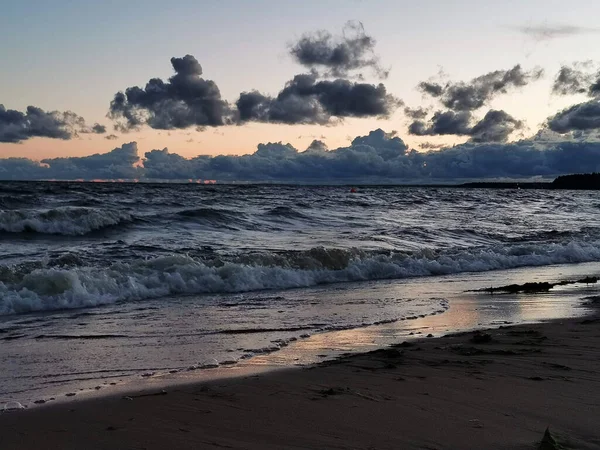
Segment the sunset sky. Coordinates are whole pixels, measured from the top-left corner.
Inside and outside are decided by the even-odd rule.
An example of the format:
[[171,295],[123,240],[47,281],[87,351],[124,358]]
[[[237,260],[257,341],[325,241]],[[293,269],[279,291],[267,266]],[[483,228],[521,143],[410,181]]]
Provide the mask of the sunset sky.
[[0,16],[3,35],[0,51],[0,102],[5,108],[24,112],[29,104],[47,111],[71,111],[83,117],[89,126],[98,123],[107,127],[106,134],[82,134],[69,140],[34,137],[15,143],[0,143],[0,157],[25,157],[36,160],[60,156],[79,156],[104,153],[127,142],[136,141],[140,153],[165,147],[184,156],[253,153],[259,143],[284,141],[303,151],[315,138],[325,142],[330,149],[346,145],[354,138],[379,127],[388,132],[395,130],[411,149],[425,142],[452,144],[467,141],[467,136],[417,136],[408,134],[409,119],[400,106],[387,117],[346,118],[338,124],[289,124],[252,122],[216,127],[159,130],[146,126],[127,132],[113,130],[114,121],[106,117],[113,95],[132,86],[144,87],[151,78],[169,79],[174,73],[170,58],[193,54],[203,68],[202,78],[215,81],[224,100],[234,105],[241,92],[256,90],[274,97],[295,75],[309,72],[290,55],[290,49],[304,34],[324,30],[339,38],[347,21],[361,21],[365,33],[376,41],[374,49],[382,68],[390,69],[387,79],[379,79],[368,68],[362,71],[365,83],[384,84],[388,93],[402,100],[406,106],[440,109],[435,100],[416,88],[420,82],[429,80],[468,81],[492,71],[507,70],[519,64],[525,72],[541,67],[545,72],[543,78],[495,97],[473,116],[480,120],[488,109],[502,110],[526,124],[509,138],[516,139],[533,135],[548,118],[568,106],[585,101],[586,95],[551,95],[552,85],[561,65],[597,59],[596,40],[600,38],[597,20],[600,13],[600,2],[539,0],[497,2],[477,0],[422,1],[374,0],[330,0],[291,2],[269,0],[251,1],[145,0],[115,1],[34,0],[11,3]]

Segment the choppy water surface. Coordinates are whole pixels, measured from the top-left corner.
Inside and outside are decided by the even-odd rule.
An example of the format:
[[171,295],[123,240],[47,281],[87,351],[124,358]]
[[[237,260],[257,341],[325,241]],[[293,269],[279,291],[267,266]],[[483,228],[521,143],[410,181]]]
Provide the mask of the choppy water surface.
[[[351,297],[347,282],[409,279],[498,270],[600,261],[600,200],[594,192],[531,190],[485,190],[446,188],[364,187],[352,194],[347,187],[233,186],[53,183],[4,183],[0,185],[0,351],[0,362],[12,368],[10,379],[23,368],[36,368],[28,376],[35,378],[29,385],[14,382],[4,393],[77,378],[94,379],[144,371],[179,369],[214,358],[223,363],[269,351],[314,333],[351,328],[444,312],[449,307],[446,298],[421,296],[414,298],[395,291],[388,295]],[[154,364],[138,349],[167,348],[171,351],[158,353]],[[294,288],[311,288],[300,295]],[[340,288],[346,295],[332,295]]]

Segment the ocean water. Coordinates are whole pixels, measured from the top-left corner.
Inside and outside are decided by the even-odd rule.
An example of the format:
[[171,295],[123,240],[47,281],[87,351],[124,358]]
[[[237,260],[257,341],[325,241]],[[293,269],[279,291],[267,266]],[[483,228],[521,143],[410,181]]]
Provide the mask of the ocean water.
[[[288,347],[295,348],[312,336],[330,336],[375,325],[401,333],[397,324],[424,322],[432,317],[450,317],[459,292],[508,280],[521,280],[523,273],[536,279],[550,279],[579,271],[567,268],[600,261],[600,199],[595,192],[404,187],[361,187],[353,194],[348,187],[241,185],[58,183],[0,183],[0,365],[0,402],[63,392],[67,388],[138,377],[218,365],[229,366]],[[537,319],[572,314],[572,307],[556,303],[556,296],[540,300],[549,304],[531,317],[523,316],[523,299],[512,299],[522,307],[517,313],[498,300],[485,300],[486,307],[499,310],[483,322]],[[587,264],[582,273],[594,272],[597,266]],[[431,282],[445,289],[423,289]]]

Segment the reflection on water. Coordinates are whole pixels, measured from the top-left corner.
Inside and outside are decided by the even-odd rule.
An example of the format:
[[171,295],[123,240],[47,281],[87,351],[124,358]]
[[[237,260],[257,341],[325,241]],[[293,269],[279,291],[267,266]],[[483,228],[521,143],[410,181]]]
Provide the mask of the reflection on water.
[[[534,294],[490,294],[473,291],[516,283],[571,280],[600,274],[600,263],[577,265],[518,269],[492,272],[455,274],[449,276],[348,284],[280,292],[171,298],[168,308],[162,308],[159,300],[108,306],[91,310],[5,317],[0,322],[3,331],[0,355],[0,403],[13,400],[30,403],[34,400],[81,389],[93,392],[96,385],[102,388],[101,393],[111,392],[113,381],[122,389],[128,385],[138,387],[141,380],[154,383],[192,381],[312,363],[348,352],[362,352],[410,339],[487,327],[577,316],[587,312],[581,305],[581,297],[599,294],[600,286],[579,284],[561,286],[546,293]],[[225,365],[215,370],[191,370],[214,358]],[[384,321],[379,325],[365,326]]]
[[269,366],[314,363],[343,353],[368,351],[405,340],[423,338],[430,334],[436,336],[456,332],[510,324],[528,323],[563,318],[582,316],[590,312],[582,304],[581,298],[600,294],[600,284],[575,284],[556,287],[549,292],[532,294],[497,294],[493,295],[471,291],[488,287],[531,282],[551,282],[574,279],[600,273],[600,266],[596,263],[573,266],[559,266],[521,269],[510,271],[468,274],[424,280],[420,279],[401,282],[380,283],[370,289],[370,295],[381,296],[393,295],[418,299],[447,298],[450,308],[442,314],[431,315],[411,321],[402,320],[395,323],[316,335],[274,354],[253,359],[248,363]]

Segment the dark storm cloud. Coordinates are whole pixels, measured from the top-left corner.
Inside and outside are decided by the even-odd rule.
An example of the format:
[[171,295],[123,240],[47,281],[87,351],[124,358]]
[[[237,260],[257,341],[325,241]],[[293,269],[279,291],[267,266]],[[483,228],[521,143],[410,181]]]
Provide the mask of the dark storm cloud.
[[316,74],[301,74],[294,77],[276,97],[267,96],[255,91],[242,93],[236,104],[239,114],[240,122],[253,121],[292,124],[325,124],[330,123],[332,118],[361,117],[388,117],[397,107],[401,105],[401,101],[389,94],[383,84],[376,85],[364,83],[358,83],[343,79],[329,80],[317,80]]
[[200,156],[190,159],[171,153],[166,149],[146,152],[143,167],[137,167],[139,160],[135,143],[126,144],[106,154],[79,158],[58,158],[45,160],[40,164],[24,158],[0,159],[0,179],[75,179],[82,178],[168,180],[213,179],[220,181],[256,181],[334,183],[356,182],[391,183],[464,180],[468,179],[549,177],[569,173],[600,171],[600,142],[571,141],[545,142],[534,139],[510,143],[470,143],[428,152],[409,151],[402,140],[393,133],[376,130],[367,135],[355,138],[350,145],[329,151],[319,142],[313,144],[304,152],[299,151],[289,144],[279,143],[260,144],[255,153],[241,156]]
[[[399,182],[464,179],[479,179],[492,177],[523,178],[538,176],[553,176],[566,173],[600,170],[600,143],[582,142],[555,142],[550,145],[544,145],[532,140],[525,140],[514,143],[478,143],[474,142],[430,152],[409,151],[403,141],[392,133],[376,130],[365,136],[359,136],[348,146],[328,151],[318,144],[312,145],[304,152],[299,151],[289,144],[277,143],[261,144],[254,154],[238,156],[202,156],[188,160],[165,149],[147,153],[145,163],[146,177],[154,179],[215,179],[221,181],[256,181],[334,183],[339,182]],[[496,123],[490,118],[487,123]]]
[[135,179],[143,176],[143,168],[134,166],[140,161],[136,142],[131,142],[104,154],[98,154],[82,157],[69,157],[44,159],[40,163],[24,158],[16,158],[0,159],[0,179],[5,180],[60,179],[64,180],[83,179],[89,180],[94,179]]
[[409,127],[409,133],[414,135],[421,136],[450,135],[469,135],[471,131],[470,123],[472,119],[471,113],[467,111],[456,112],[452,111],[437,111],[433,116],[429,122],[418,120],[414,121]]
[[593,99],[569,107],[557,113],[548,119],[546,124],[547,128],[557,133],[580,133],[595,132],[600,130],[600,73],[595,69],[595,65],[590,61],[583,63],[576,63],[571,66],[562,66],[555,80],[553,87],[553,93],[560,95],[584,94]]
[[516,119],[504,111],[500,110],[491,110],[486,113],[483,119],[473,126],[470,132],[472,142],[506,142],[511,134],[515,131],[523,128],[523,122]]
[[82,157],[72,157],[45,159],[40,162],[48,166],[48,178],[67,179],[75,179],[79,178],[88,179],[129,179],[138,178],[141,174],[141,170],[133,165],[140,161],[138,154],[137,145],[134,141],[123,145],[105,154],[98,154]]
[[195,175],[197,171],[195,161],[199,160],[201,157],[188,160],[177,154],[169,153],[168,148],[161,150],[154,150],[145,153],[144,172],[145,177],[149,179],[184,179],[197,178]]
[[547,124],[550,129],[558,133],[566,133],[574,131],[587,131],[600,129],[600,101],[596,100],[592,100],[584,103],[574,105],[561,111],[549,119]]
[[473,142],[505,142],[513,131],[523,128],[523,123],[514,118],[504,111],[500,110],[489,110],[482,120],[472,125],[473,119],[472,114],[468,111],[439,111],[435,113],[431,119],[427,122],[423,120],[415,120],[409,127],[409,133],[414,135],[421,136],[453,135],[462,136],[470,136]]
[[87,131],[84,119],[71,111],[64,112],[54,111],[47,112],[34,106],[28,106],[24,113],[16,110],[7,109],[0,103],[0,142],[9,143],[18,143],[31,138],[38,137],[42,137],[67,140],[77,136],[78,133]]
[[600,143],[582,142],[557,142],[545,147],[537,145],[532,141],[526,140],[508,144],[495,143],[481,144],[471,143],[427,153],[415,155],[415,161],[420,159],[424,162],[423,172],[427,177],[439,179],[523,178],[543,176],[551,177],[562,174],[587,172],[600,170]]
[[0,180],[19,180],[42,179],[49,178],[46,177],[47,169],[36,162],[26,158],[4,158],[0,160]]
[[375,52],[376,41],[370,36],[366,34],[362,23],[351,21],[346,23],[341,36],[335,36],[324,30],[303,35],[297,42],[290,46],[290,53],[297,62],[311,69],[317,70],[324,69],[324,76],[347,77],[351,71],[360,69],[369,68],[380,78],[388,77],[388,71],[381,67],[379,58]]
[[439,100],[448,109],[456,111],[473,111],[482,107],[498,95],[507,93],[512,89],[526,86],[531,82],[539,79],[544,74],[540,68],[528,72],[523,70],[519,64],[508,70],[498,70],[482,75],[467,82],[449,82],[443,85],[435,82],[421,82],[418,87],[423,93]]
[[127,88],[124,93],[119,91],[114,97],[110,105],[109,117],[117,121],[116,127],[121,131],[126,131],[146,125],[156,129],[179,129],[191,127],[220,126],[230,122],[231,112],[226,102],[222,100],[220,92],[215,82],[202,78],[202,68],[196,59],[191,55],[187,55],[182,58],[171,58],[171,63],[176,73],[165,82],[158,78],[150,79],[144,88],[136,86]]
[[147,152],[144,164],[147,178],[161,178],[237,180],[258,181],[262,180],[297,181],[336,181],[342,179],[376,176],[379,172],[391,174],[393,169],[389,164],[404,155],[407,148],[403,141],[392,133],[386,133],[381,130],[376,130],[365,136],[357,137],[349,147],[328,151],[322,143],[317,142],[302,153],[289,144],[277,143],[260,144],[254,154],[238,156],[202,156],[187,160],[170,153],[166,149]]
[[589,88],[588,95],[592,97],[600,97],[600,76],[599,74],[595,81],[591,84]]
[[552,39],[569,37],[583,34],[596,33],[600,32],[600,28],[594,28],[575,26],[574,25],[556,24],[552,25],[548,24],[542,24],[538,25],[532,25],[515,27],[515,29],[537,41],[543,41]]

